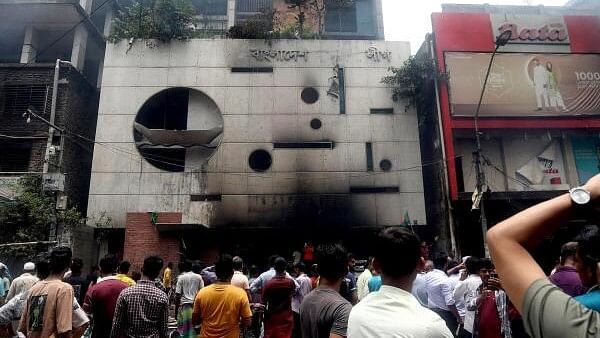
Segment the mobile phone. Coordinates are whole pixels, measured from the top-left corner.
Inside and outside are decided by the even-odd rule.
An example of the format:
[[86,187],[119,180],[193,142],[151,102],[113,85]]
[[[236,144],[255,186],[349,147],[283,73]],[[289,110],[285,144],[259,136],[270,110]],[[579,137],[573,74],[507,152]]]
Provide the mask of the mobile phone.
[[491,278],[499,279],[498,274],[496,272],[492,272],[490,275]]

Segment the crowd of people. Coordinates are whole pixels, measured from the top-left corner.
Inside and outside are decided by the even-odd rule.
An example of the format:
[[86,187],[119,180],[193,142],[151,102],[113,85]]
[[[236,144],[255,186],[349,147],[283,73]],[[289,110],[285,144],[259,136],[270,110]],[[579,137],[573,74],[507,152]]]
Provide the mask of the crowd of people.
[[[269,269],[261,273],[255,266],[246,267],[241,257],[222,254],[213,265],[203,268],[184,259],[176,268],[155,255],[146,258],[139,274],[129,272],[130,262],[120,262],[112,255],[105,256],[87,277],[82,276],[82,261],[73,257],[70,247],[53,248],[48,258],[35,263],[28,262],[23,265],[24,273],[12,281],[5,264],[0,265],[2,306],[0,310],[0,323],[8,337],[141,337],[264,338],[463,337],[501,338],[524,337],[600,337],[600,235],[595,235],[562,245],[559,264],[548,277],[527,251],[580,211],[566,194],[526,210],[492,227],[487,237],[492,258],[464,257],[458,261],[441,252],[430,256],[429,247],[408,229],[401,227],[382,229],[364,271],[357,275],[354,258],[340,243],[325,243],[308,247],[303,257],[294,253],[291,260],[275,255],[269,259]],[[596,176],[585,186],[594,202],[600,200],[600,176]],[[168,325],[174,316],[177,327]]]

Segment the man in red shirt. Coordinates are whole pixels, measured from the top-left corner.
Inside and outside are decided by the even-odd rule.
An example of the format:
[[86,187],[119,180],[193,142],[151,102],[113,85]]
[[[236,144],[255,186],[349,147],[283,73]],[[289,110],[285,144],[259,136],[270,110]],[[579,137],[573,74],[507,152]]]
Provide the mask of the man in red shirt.
[[102,338],[110,336],[117,300],[122,290],[127,288],[128,284],[120,280],[114,275],[118,265],[116,258],[112,255],[107,255],[100,261],[101,277],[97,283],[89,288],[84,301],[83,308],[86,313],[93,317],[94,323],[92,334],[92,338]]
[[478,297],[476,303],[476,314],[474,326],[474,337],[483,338],[502,338],[525,337],[521,325],[512,325],[520,323],[521,319],[519,314],[500,285],[500,281],[495,273],[494,267],[492,263],[489,259],[483,259],[480,264],[479,274],[483,284],[478,288]]
[[275,260],[274,267],[276,274],[273,278],[266,283],[263,289],[263,302],[266,306],[264,316],[265,338],[291,338],[294,323],[293,316],[293,312],[291,307],[292,297],[296,289],[294,281],[286,276],[286,269],[287,263],[285,259],[278,256]]

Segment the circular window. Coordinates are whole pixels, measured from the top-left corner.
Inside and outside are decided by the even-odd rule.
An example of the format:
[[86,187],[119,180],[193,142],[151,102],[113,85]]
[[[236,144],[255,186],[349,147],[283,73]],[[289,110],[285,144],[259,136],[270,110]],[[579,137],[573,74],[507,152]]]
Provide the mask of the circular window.
[[315,118],[311,120],[310,123],[311,128],[316,130],[321,128],[322,124],[321,120],[317,118]]
[[315,88],[309,87],[310,88],[305,88],[302,90],[301,97],[302,101],[308,104],[312,104],[319,100],[319,93]]
[[214,101],[202,92],[188,88],[177,87],[160,91],[149,98],[142,106],[136,116],[133,128],[133,136],[137,149],[147,162],[159,169],[174,172],[183,172],[186,164],[202,165],[212,156],[220,144],[223,133],[223,120],[220,110]]
[[391,161],[387,159],[383,159],[382,161],[381,159],[379,166],[380,164],[380,169],[384,171],[390,171],[392,167],[392,165]]
[[265,150],[255,150],[250,154],[248,162],[251,168],[256,171],[261,172],[265,171],[269,169],[272,163],[272,158],[270,154]]

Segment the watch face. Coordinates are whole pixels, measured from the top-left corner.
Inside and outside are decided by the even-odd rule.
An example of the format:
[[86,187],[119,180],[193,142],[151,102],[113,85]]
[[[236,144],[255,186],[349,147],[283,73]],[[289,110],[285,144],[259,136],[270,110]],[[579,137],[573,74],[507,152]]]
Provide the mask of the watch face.
[[576,188],[572,190],[570,194],[573,201],[576,203],[581,205],[586,204],[590,201],[591,198],[589,192],[581,188]]

